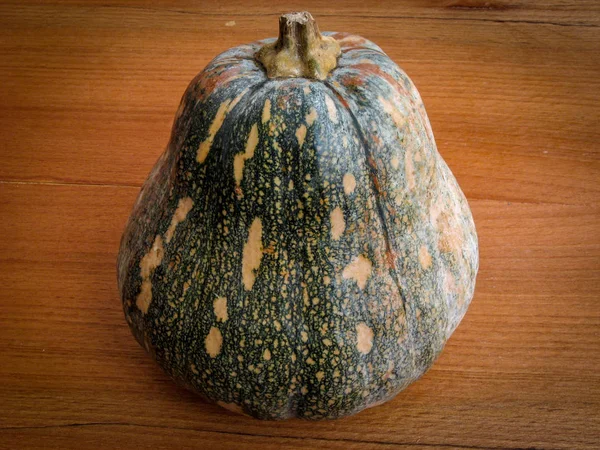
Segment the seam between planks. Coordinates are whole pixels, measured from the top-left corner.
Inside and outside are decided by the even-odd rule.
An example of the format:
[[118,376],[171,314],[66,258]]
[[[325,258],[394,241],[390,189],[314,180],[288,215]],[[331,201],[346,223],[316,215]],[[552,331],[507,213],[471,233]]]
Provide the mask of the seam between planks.
[[[380,15],[376,14],[372,15],[364,14],[345,14],[317,13],[318,17],[354,18],[363,19],[385,19],[418,20],[459,21],[484,22],[514,24],[546,25],[564,27],[600,28],[600,25],[592,23],[562,21],[523,19],[509,19],[477,17],[443,17],[432,15]],[[133,10],[144,11],[154,13],[163,13],[167,12],[177,14],[181,14],[210,17],[279,17],[280,13],[250,13],[212,12],[191,11],[183,9],[163,8],[157,8],[142,6],[112,5],[94,5],[90,6],[82,5],[73,5],[74,8],[82,8],[86,10],[113,9]],[[488,10],[480,8],[453,8],[449,11],[473,11],[479,14]],[[50,6],[58,7],[65,6],[57,2],[49,5],[34,5],[39,7]],[[592,10],[587,12],[591,15],[595,14]],[[33,5],[24,5],[25,9]],[[496,13],[498,11],[490,10],[490,12]],[[9,4],[8,6],[16,6]]]
[[[354,14],[327,14],[317,13],[318,17],[354,18],[365,19],[396,19],[419,20],[461,21],[486,22],[498,23],[519,24],[546,25],[569,27],[600,28],[600,25],[590,23],[570,22],[551,21],[524,19],[503,19],[481,18],[457,17],[444,17],[421,15],[423,16],[397,15],[376,15]],[[226,13],[228,12],[216,13],[200,12],[174,9],[164,8],[166,9],[136,6],[95,6],[91,8],[122,9],[129,9],[153,12],[166,12],[191,15],[213,17],[279,17],[280,13]]]
[[306,437],[285,435],[257,434],[241,432],[230,432],[226,431],[198,429],[189,427],[185,427],[154,425],[147,425],[134,423],[120,422],[90,422],[88,423],[75,423],[52,425],[28,426],[1,427],[0,432],[5,431],[33,430],[42,429],[53,429],[82,427],[99,427],[103,426],[110,427],[125,427],[176,430],[185,431],[213,433],[227,435],[266,438],[302,440],[311,440],[325,442],[341,442],[391,446],[392,445],[400,447],[407,446],[438,447],[444,447],[470,449],[512,450],[523,447],[500,447],[480,446],[460,444],[406,442],[390,442],[375,440],[332,439],[328,438],[314,437]]
[[140,189],[142,185],[123,184],[99,183],[88,183],[66,182],[40,181],[14,180],[16,181],[8,180],[0,180],[0,185],[21,185],[44,186],[72,187],[100,187],[119,188],[123,188]]
[[[21,185],[32,186],[55,187],[88,187],[111,188],[141,189],[142,185],[109,183],[88,183],[66,182],[40,181],[25,181],[0,180],[0,185]],[[470,202],[475,201],[485,201],[489,202],[522,205],[535,205],[575,207],[595,207],[599,205],[592,203],[573,203],[551,202],[533,202],[509,200],[492,198],[486,198],[470,196],[466,199]]]

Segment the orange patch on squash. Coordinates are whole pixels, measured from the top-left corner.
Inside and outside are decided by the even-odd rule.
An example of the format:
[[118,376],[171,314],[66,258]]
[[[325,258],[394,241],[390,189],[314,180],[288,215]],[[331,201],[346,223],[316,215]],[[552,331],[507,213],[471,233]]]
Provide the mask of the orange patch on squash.
[[217,322],[223,322],[227,321],[228,317],[227,304],[227,298],[223,297],[219,297],[213,301],[213,306],[214,312]]
[[201,164],[205,161],[207,157],[213,142],[215,136],[221,127],[223,123],[229,107],[231,100],[225,100],[219,107],[211,124],[209,128],[209,132],[207,137],[199,146],[197,152],[197,161]]
[[223,340],[222,334],[219,329],[215,327],[211,327],[209,332],[205,339],[205,348],[210,357],[214,358],[219,355],[222,346]]
[[214,68],[210,71],[202,73],[196,87],[203,93],[203,97],[205,98],[211,95],[214,90],[218,87],[222,87],[240,76],[241,66],[236,64],[237,65],[228,65],[224,70],[222,66]]
[[271,100],[267,99],[264,104],[262,114],[262,122],[263,124],[269,121],[271,117]]
[[342,181],[343,183],[344,192],[348,195],[354,192],[356,185],[356,181],[355,176],[349,173],[346,173],[344,176]]
[[335,104],[332,98],[328,96],[325,96],[325,101],[328,112],[329,117],[332,122],[336,124],[338,123],[337,109]]
[[315,108],[313,107],[311,107],[309,112],[306,116],[305,120],[306,120],[307,125],[311,126],[318,117],[318,114]]
[[390,115],[392,119],[396,125],[399,129],[404,127],[406,123],[406,120],[404,116],[396,107],[392,102],[387,100],[380,96],[379,95],[378,100],[382,107],[385,112]]
[[245,152],[240,154],[235,155],[234,160],[234,178],[236,182],[236,186],[240,186],[243,176],[243,172],[246,160],[252,158],[254,155],[255,150],[258,144],[259,138],[258,127],[256,123],[252,127],[246,142]]
[[271,360],[272,355],[269,349],[265,349],[263,353],[263,359],[267,361]]
[[345,279],[353,279],[361,290],[365,288],[368,279],[371,275],[372,271],[372,263],[369,259],[362,255],[359,255],[350,262],[344,269],[341,276]]
[[246,88],[235,97],[228,107],[227,113],[231,112],[234,108],[236,106],[249,90],[249,88]]
[[366,355],[372,350],[374,333],[371,328],[367,326],[363,321],[356,326],[356,331],[357,339],[356,346],[359,352]]
[[247,241],[244,246],[242,260],[242,277],[244,286],[247,291],[251,290],[255,281],[256,276],[255,272],[259,267],[263,256],[262,239],[262,223],[260,218],[255,218],[250,228]]
[[165,239],[166,243],[169,243],[173,236],[177,225],[183,221],[191,210],[194,204],[192,199],[190,197],[186,197],[179,200],[177,208],[172,218],[170,225],[165,234]]
[[330,214],[331,230],[331,235],[333,240],[339,240],[343,233],[345,229],[345,222],[343,212],[340,207],[336,207]]
[[144,279],[142,283],[140,292],[136,299],[136,305],[142,314],[146,314],[149,308],[152,298],[152,285],[150,279]]
[[161,236],[157,235],[151,248],[142,258],[139,265],[140,269],[140,275],[142,278],[142,283],[140,292],[137,297],[136,301],[136,305],[142,314],[146,314],[150,305],[152,298],[152,286],[150,278],[155,269],[161,264],[164,254],[163,242]]
[[395,258],[397,257],[395,253],[394,253],[389,246],[386,249],[386,259],[387,265],[390,269],[394,270],[396,269]]
[[299,125],[301,126],[297,129],[295,134],[299,144],[300,148],[302,147],[307,133],[307,129],[305,125]]
[[418,259],[421,266],[424,270],[428,269],[432,264],[432,258],[428,251],[426,246],[422,245],[419,249],[418,255]]
[[341,80],[343,85],[348,86],[356,86],[356,87],[364,85],[364,78],[358,75],[346,75]]

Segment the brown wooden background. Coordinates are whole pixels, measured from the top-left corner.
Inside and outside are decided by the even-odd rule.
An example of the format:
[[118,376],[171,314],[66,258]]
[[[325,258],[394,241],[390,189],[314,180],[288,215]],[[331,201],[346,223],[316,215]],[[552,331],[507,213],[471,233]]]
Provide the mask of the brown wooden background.
[[[93,1],[17,1],[0,3],[0,448],[329,448],[340,449],[371,448],[599,448],[600,436],[600,1],[467,0],[351,1],[337,4],[331,0],[230,2],[97,0]],[[134,342],[125,322],[116,290],[115,261],[120,235],[140,185],[167,142],[174,113],[187,82],[217,53],[239,44],[276,34],[277,14],[300,8],[313,12],[323,30],[352,31],[375,41],[412,77],[425,100],[440,151],[456,175],[471,204],[480,238],[481,266],[475,298],[469,312],[432,370],[390,403],[343,420],[317,423],[298,421],[267,423],[233,415],[174,386]]]

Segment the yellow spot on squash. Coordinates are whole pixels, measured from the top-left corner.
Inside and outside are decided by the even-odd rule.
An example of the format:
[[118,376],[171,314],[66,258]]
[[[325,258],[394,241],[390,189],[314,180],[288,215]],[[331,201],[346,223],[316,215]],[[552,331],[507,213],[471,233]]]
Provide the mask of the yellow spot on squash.
[[303,92],[307,95],[311,93],[311,91],[310,86],[306,85],[305,87],[304,85]]
[[304,331],[302,331],[301,334],[301,339],[303,342],[307,342],[308,340],[308,334]]
[[142,283],[140,292],[136,299],[136,305],[140,311],[144,314],[146,314],[150,305],[152,298],[152,285],[150,279],[144,279]]
[[331,282],[331,278],[328,276],[324,276],[323,279],[323,284],[325,285],[329,285]]
[[152,298],[152,286],[150,278],[155,269],[161,264],[164,254],[163,241],[160,235],[157,235],[150,250],[143,256],[139,264],[140,270],[140,275],[142,278],[142,283],[140,292],[137,297],[136,301],[136,305],[142,314],[146,314],[150,305]]
[[332,345],[332,341],[330,339],[326,338],[324,339],[323,340],[323,344],[328,347]]
[[431,266],[432,262],[432,260],[431,256],[428,251],[426,246],[422,245],[419,250],[418,255],[419,262],[422,268],[426,270],[427,269]]
[[444,290],[447,292],[453,292],[451,293],[457,292],[456,280],[452,273],[449,269],[446,269],[444,276],[443,282]]
[[218,356],[221,350],[223,339],[222,335],[219,329],[215,327],[211,327],[210,331],[205,339],[205,347],[207,352],[212,359]]
[[227,113],[231,112],[233,109],[239,102],[243,97],[249,90],[249,88],[247,88],[238,94],[229,105],[227,109]]
[[242,273],[243,283],[246,290],[251,290],[255,281],[256,276],[255,272],[259,267],[263,255],[262,240],[262,223],[260,218],[255,218],[250,228],[247,242],[244,246],[242,260]]
[[359,255],[359,256],[353,259],[343,270],[342,275],[344,279],[352,279],[356,281],[358,285],[361,290],[365,288],[367,280],[370,276],[372,272],[372,262],[363,255]]
[[354,191],[356,187],[356,180],[354,176],[350,173],[346,173],[343,178],[343,184],[344,192],[348,195],[354,192]]
[[244,167],[246,160],[252,158],[254,155],[255,150],[258,144],[259,138],[258,127],[256,123],[252,127],[246,142],[245,151],[246,152],[235,155],[234,160],[234,176],[236,183],[236,185],[240,185],[243,177],[243,173]]
[[309,301],[309,297],[308,292],[305,286],[303,289],[303,302],[305,306],[309,306],[310,305]]
[[406,122],[405,118],[400,112],[393,104],[393,103],[387,100],[380,96],[379,95],[378,99],[383,108],[384,111],[392,117],[392,119],[398,128],[403,128]]
[[397,169],[399,166],[399,158],[397,156],[393,156],[391,159],[391,164],[394,169]]
[[267,99],[264,104],[262,114],[262,122],[263,124],[269,121],[271,117],[271,103],[270,99]]
[[324,374],[325,375],[323,371],[320,371],[316,373],[316,377],[318,381],[320,381],[324,378]]
[[332,98],[326,95],[325,100],[325,101],[328,112],[329,117],[332,121],[333,122],[337,124],[338,122],[337,109],[335,104]]
[[458,228],[447,228],[443,229],[440,229],[440,238],[438,242],[438,248],[443,252],[451,252],[456,254],[460,254],[464,239],[462,229]]
[[307,129],[305,125],[299,125],[301,126],[297,129],[295,134],[298,141],[300,147],[302,147],[306,137]]
[[213,303],[213,307],[217,322],[225,322],[228,318],[227,303],[227,299],[224,297],[220,297],[215,299]]
[[339,240],[343,233],[345,229],[345,222],[343,212],[340,207],[336,207],[331,213],[330,217],[331,225],[331,235],[333,240]]
[[194,204],[192,199],[190,197],[186,197],[179,200],[177,208],[172,218],[170,225],[165,234],[165,239],[166,243],[169,243],[173,236],[176,228],[178,224],[184,221]]
[[356,345],[359,352],[363,354],[367,354],[371,351],[373,344],[373,337],[374,335],[372,329],[362,322],[356,326],[357,339],[357,343]]
[[154,270],[154,269],[158,267],[162,261],[164,255],[163,242],[161,236],[157,235],[151,248],[144,256],[141,260],[139,265],[140,267],[140,274],[142,278],[148,278]]
[[215,136],[221,127],[223,123],[229,107],[231,100],[226,100],[220,105],[214,118],[209,128],[209,132],[207,137],[200,145],[197,152],[197,160],[199,163],[203,163],[208,155],[213,142]]
[[263,353],[263,359],[267,361],[271,360],[271,353],[269,349],[265,349]]
[[315,108],[313,107],[311,107],[308,114],[307,114],[305,119],[307,124],[307,125],[311,126],[318,117],[318,114]]

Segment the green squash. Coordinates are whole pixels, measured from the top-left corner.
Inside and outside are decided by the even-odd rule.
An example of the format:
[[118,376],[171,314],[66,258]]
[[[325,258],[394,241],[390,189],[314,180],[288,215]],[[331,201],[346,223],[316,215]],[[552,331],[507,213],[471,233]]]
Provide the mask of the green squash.
[[118,284],[127,320],[135,337],[173,379],[205,398],[234,411],[263,419],[307,418],[316,419],[341,417],[387,401],[419,377],[432,365],[465,313],[473,294],[478,263],[478,244],[471,213],[462,191],[438,151],[420,96],[410,79],[375,44],[353,34],[320,33],[309,13],[296,13],[281,16],[279,40],[269,39],[231,49],[216,57],[188,86],[175,120],[171,140],[142,188],[122,238],[118,261]]

